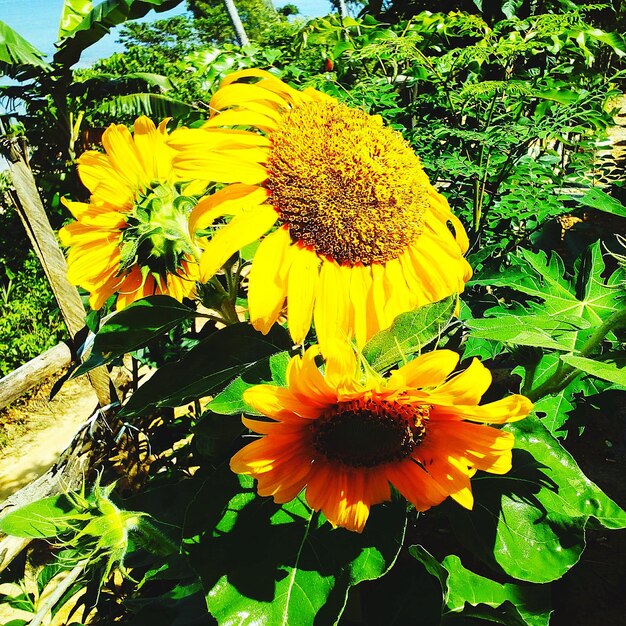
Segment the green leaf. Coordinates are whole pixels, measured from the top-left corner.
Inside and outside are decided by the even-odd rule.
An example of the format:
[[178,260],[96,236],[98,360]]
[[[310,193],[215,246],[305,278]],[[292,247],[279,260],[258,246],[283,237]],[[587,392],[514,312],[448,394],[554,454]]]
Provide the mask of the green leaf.
[[409,553],[424,565],[429,572],[439,580],[444,596],[444,613],[461,613],[465,616],[496,622],[508,626],[547,626],[550,618],[550,589],[544,586],[525,584],[500,583],[472,572],[463,566],[459,557],[455,555],[446,556],[440,564],[426,549],[419,545],[409,547]]
[[[523,307],[516,307],[515,314],[520,319],[512,323],[518,324],[526,321],[529,327],[538,319],[544,321],[553,319],[554,327],[560,329],[557,344],[564,346],[566,351],[576,351],[589,337],[595,328],[613,313],[624,298],[623,292],[616,288],[626,277],[626,271],[618,269],[605,281],[603,277],[605,267],[599,241],[588,248],[588,252],[576,262],[576,277],[571,279],[566,276],[563,261],[555,252],[548,259],[543,251],[536,253],[521,248],[519,257],[512,258],[513,266],[492,276],[483,277],[472,282],[479,284],[502,287],[515,290],[539,299],[541,303],[526,301]],[[506,319],[510,312],[504,307],[494,307],[486,313]]]
[[615,529],[626,528],[626,513],[583,474],[571,456],[536,418],[530,417],[520,422],[507,425],[506,430],[515,434],[515,447],[513,455],[513,469],[505,476],[482,475],[472,480],[475,502],[473,511],[445,505],[455,532],[464,545],[492,567],[520,580],[539,583],[550,582],[562,576],[579,560],[585,545],[585,530],[587,526]]
[[153,339],[164,334],[184,321],[193,318],[196,314],[193,310],[169,296],[159,295],[144,298],[133,303],[126,308],[112,316],[99,330],[95,337],[92,351],[89,357],[75,372],[74,376],[81,375],[122,355],[144,346]]
[[536,90],[531,94],[538,98],[554,101],[564,105],[571,105],[579,99],[579,95],[576,91],[565,89],[544,89],[540,91]]
[[181,0],[104,0],[83,15],[82,21],[74,20],[72,24],[68,24],[66,35],[56,45],[58,49],[54,57],[54,62],[69,68],[79,60],[82,52],[87,48],[98,41],[110,31],[110,29],[123,23],[128,20],[139,19],[153,9],[158,12],[166,11],[180,4]]
[[[555,317],[549,314],[533,315],[518,315],[501,313],[498,317],[465,320],[465,324],[471,331],[471,336],[477,339],[482,339],[527,346],[542,347],[566,351],[570,349],[570,343],[567,339],[567,334],[571,332],[572,328],[589,328],[589,323],[584,320],[570,316]],[[565,335],[564,340],[558,337]]]
[[578,369],[601,379],[618,384],[623,387],[626,387],[626,369],[624,363],[620,365],[604,361],[599,361],[592,359],[568,354],[560,356],[562,361]]
[[[257,496],[250,477],[236,478],[226,469],[211,477],[203,487],[188,512],[185,533],[187,540],[186,550],[203,583],[209,610],[220,625],[231,624],[234,616],[242,626],[260,624],[294,626],[316,624],[336,624],[343,610],[349,589],[360,582],[379,578],[393,565],[402,543],[406,519],[404,505],[398,501],[374,506],[363,533],[359,534],[331,527],[321,516],[312,512],[301,497],[280,507],[269,499]],[[204,531],[210,525],[215,525],[212,534]]]
[[585,31],[585,33],[589,38],[594,39],[609,46],[620,57],[626,56],[626,41],[622,35],[616,32],[612,32],[608,33],[599,29],[590,29]]
[[576,408],[572,401],[572,391],[569,387],[556,394],[545,396],[535,403],[534,410],[537,415],[546,414],[542,418],[542,422],[553,436],[557,437],[564,434],[562,428],[567,422],[570,413]]
[[194,106],[172,97],[156,93],[134,93],[119,95],[108,98],[100,103],[96,110],[99,114],[113,118],[125,116],[132,116],[136,117],[142,115],[160,119],[165,117],[186,118],[197,110]]
[[590,189],[581,197],[575,197],[574,199],[585,206],[593,208],[615,215],[626,217],[626,206],[600,189],[595,187]]
[[454,314],[458,299],[456,295],[400,315],[395,318],[390,328],[377,333],[363,348],[363,355],[375,370],[381,372],[386,370],[415,353],[420,351],[428,344],[439,336],[441,332],[447,325]]
[[273,384],[277,386],[285,386],[287,365],[291,359],[289,352],[284,351],[262,360],[257,364],[249,368],[246,372],[231,383],[207,405],[208,409],[216,413],[224,415],[230,415],[246,413],[252,415],[262,415],[243,401],[243,393],[249,388],[259,384]]
[[[600,393],[610,385],[597,379],[586,376],[579,376],[574,379],[561,391],[555,394],[546,395],[537,401],[534,406],[535,414],[541,418],[542,422],[555,437],[562,437],[567,434],[563,427],[569,418],[569,413],[575,409],[575,399],[574,394],[580,394],[589,397]],[[521,376],[523,383],[521,388],[523,394],[528,393],[531,388],[535,389],[546,382],[555,373],[561,362],[561,355],[557,353],[546,353],[541,355],[539,360],[514,369],[513,373]]]
[[215,332],[192,348],[181,360],[162,367],[133,394],[119,414],[128,417],[133,417],[145,414],[156,407],[173,407],[180,406],[195,399],[207,396],[221,390],[227,383],[270,356],[290,348],[292,343],[286,330],[278,325],[274,325],[268,334],[264,336],[245,323],[240,323]]
[[59,26],[58,39],[62,39],[72,34],[76,29],[80,23],[93,8],[93,4],[92,0],[64,0],[62,12]]
[[77,512],[69,500],[63,495],[57,495],[42,499],[10,512],[0,519],[0,531],[8,535],[26,538],[45,538],[54,537],[68,530],[71,521],[77,519]]
[[0,72],[18,80],[23,80],[49,73],[53,68],[43,60],[45,55],[4,22],[0,21]]

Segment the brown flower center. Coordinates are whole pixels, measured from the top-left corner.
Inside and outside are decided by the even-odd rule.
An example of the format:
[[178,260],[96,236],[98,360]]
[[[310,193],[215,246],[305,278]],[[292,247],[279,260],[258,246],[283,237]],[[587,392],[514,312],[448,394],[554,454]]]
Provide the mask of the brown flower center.
[[334,462],[350,467],[373,467],[387,463],[399,461],[411,455],[413,451],[422,441],[425,433],[430,409],[428,405],[401,404],[384,400],[364,398],[346,402],[341,402],[327,410],[322,416],[311,424],[314,449],[328,461]]
[[271,192],[271,199],[283,222],[288,224],[292,240],[314,248],[317,253],[347,264],[383,262],[399,257],[421,232],[424,213],[428,206],[429,183],[418,158],[398,132],[383,126],[380,118],[335,102],[312,102],[295,107],[284,114],[278,129],[272,133],[273,146],[268,164],[269,176],[267,186]]

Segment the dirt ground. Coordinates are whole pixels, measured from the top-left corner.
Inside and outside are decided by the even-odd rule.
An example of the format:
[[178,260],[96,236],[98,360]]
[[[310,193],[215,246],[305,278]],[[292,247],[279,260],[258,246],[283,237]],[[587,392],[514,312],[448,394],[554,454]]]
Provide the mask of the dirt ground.
[[0,427],[4,440],[10,442],[0,449],[0,503],[13,493],[45,472],[58,458],[60,454],[69,444],[81,425],[90,417],[97,405],[97,398],[86,378],[80,378],[66,383],[52,400],[48,399],[54,379],[46,383],[27,402],[20,401],[0,413]]

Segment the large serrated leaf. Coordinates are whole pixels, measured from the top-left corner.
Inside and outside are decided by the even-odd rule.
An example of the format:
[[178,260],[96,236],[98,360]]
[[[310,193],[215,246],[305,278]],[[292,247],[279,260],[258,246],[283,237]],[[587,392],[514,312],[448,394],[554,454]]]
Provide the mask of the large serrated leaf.
[[444,612],[461,614],[465,617],[480,619],[509,626],[547,626],[550,618],[550,589],[546,586],[526,584],[500,583],[470,571],[463,566],[459,557],[455,555],[446,556],[440,564],[423,546],[417,545],[409,547],[409,553],[424,565],[427,570],[440,581],[444,597]]
[[588,525],[600,526],[611,529],[626,528],[626,513],[591,481],[585,476],[571,456],[536,418],[528,418],[518,423],[506,425],[506,429],[515,435],[513,469],[505,476],[479,476],[473,482],[475,505],[472,512],[457,507],[445,506],[456,534],[465,546],[497,570],[501,570],[517,579],[539,583],[550,582],[562,576],[579,560],[585,545],[585,530]]
[[551,315],[519,315],[509,314],[496,317],[477,319],[469,319],[464,322],[471,331],[471,336],[477,339],[485,339],[499,342],[525,346],[542,347],[565,351],[570,350],[570,343],[568,337],[573,328],[589,328],[589,323],[577,318],[562,316],[556,318]]
[[286,330],[278,325],[274,325],[267,335],[262,335],[247,324],[241,323],[218,330],[196,345],[180,360],[162,367],[134,393],[119,414],[129,418],[145,414],[157,407],[175,407],[222,390],[228,383],[272,355],[289,349],[292,343]]
[[[494,275],[476,279],[474,283],[516,290],[534,298],[538,298],[541,302],[528,301],[521,310],[516,308],[516,316],[530,327],[538,315],[543,319],[553,318],[553,323],[565,328],[577,319],[580,323],[568,332],[559,332],[558,343],[568,351],[575,351],[580,348],[598,326],[611,315],[626,297],[623,291],[617,288],[626,278],[626,270],[619,268],[606,280],[602,277],[605,269],[600,242],[595,242],[575,265],[576,276],[571,279],[566,275],[563,262],[555,252],[548,258],[544,252],[535,253],[521,248],[519,257],[514,257],[512,267]],[[505,317],[510,313],[507,308],[500,306],[488,310],[485,314]]]
[[594,187],[589,189],[582,197],[575,198],[577,202],[586,206],[593,208],[615,215],[626,217],[626,206],[605,192],[598,188]]
[[375,370],[381,372],[386,370],[410,356],[421,350],[440,335],[441,331],[448,325],[457,305],[458,299],[456,295],[434,303],[430,304],[397,316],[394,320],[390,328],[377,333],[363,348],[363,355]]
[[[242,626],[310,626],[314,624],[336,624],[343,610],[349,589],[360,582],[379,578],[393,565],[402,544],[405,525],[405,507],[399,500],[374,507],[362,534],[332,528],[321,516],[312,512],[300,497],[282,506],[274,504],[270,499],[256,496],[251,478],[240,476],[240,482],[218,473],[205,484],[188,512],[185,534],[188,539],[185,548],[205,587],[209,611],[220,625],[238,624]],[[226,482],[231,482],[232,495],[228,498],[224,488]],[[213,533],[201,532],[209,524],[214,524]]]
[[[588,376],[579,376],[574,379],[562,390],[557,393],[546,395],[535,402],[535,414],[541,418],[543,424],[554,437],[563,437],[566,433],[565,424],[569,418],[569,414],[575,409],[575,394],[582,394],[588,397],[593,396],[605,390],[609,384]],[[521,376],[523,383],[521,390],[524,395],[532,388],[537,388],[551,378],[560,366],[562,354],[557,353],[547,353],[542,355],[538,362],[534,362],[515,369],[512,373]]]
[[124,354],[145,346],[151,340],[164,334],[184,321],[193,318],[196,314],[193,310],[169,296],[158,295],[144,298],[133,303],[110,318],[99,330],[94,339],[93,347],[90,356],[75,372],[75,376],[81,375]]

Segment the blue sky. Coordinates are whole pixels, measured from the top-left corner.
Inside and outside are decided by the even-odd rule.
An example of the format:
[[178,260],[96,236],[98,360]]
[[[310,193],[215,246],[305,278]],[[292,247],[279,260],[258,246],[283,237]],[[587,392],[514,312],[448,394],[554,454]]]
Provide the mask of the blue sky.
[[[53,44],[57,38],[60,15],[64,0],[0,0],[0,20],[5,22],[43,52],[49,55],[55,53]],[[98,59],[106,57],[122,48],[116,43],[117,35],[114,31],[99,42],[86,50],[81,59],[80,66],[86,66]],[[330,4],[325,0],[294,0],[293,4],[298,6],[302,15],[311,17],[324,15],[330,11]],[[151,12],[141,21],[151,21],[170,16],[186,13],[186,2],[183,0],[179,6],[168,12],[160,13]],[[286,4],[289,0],[276,0],[276,7]]]

